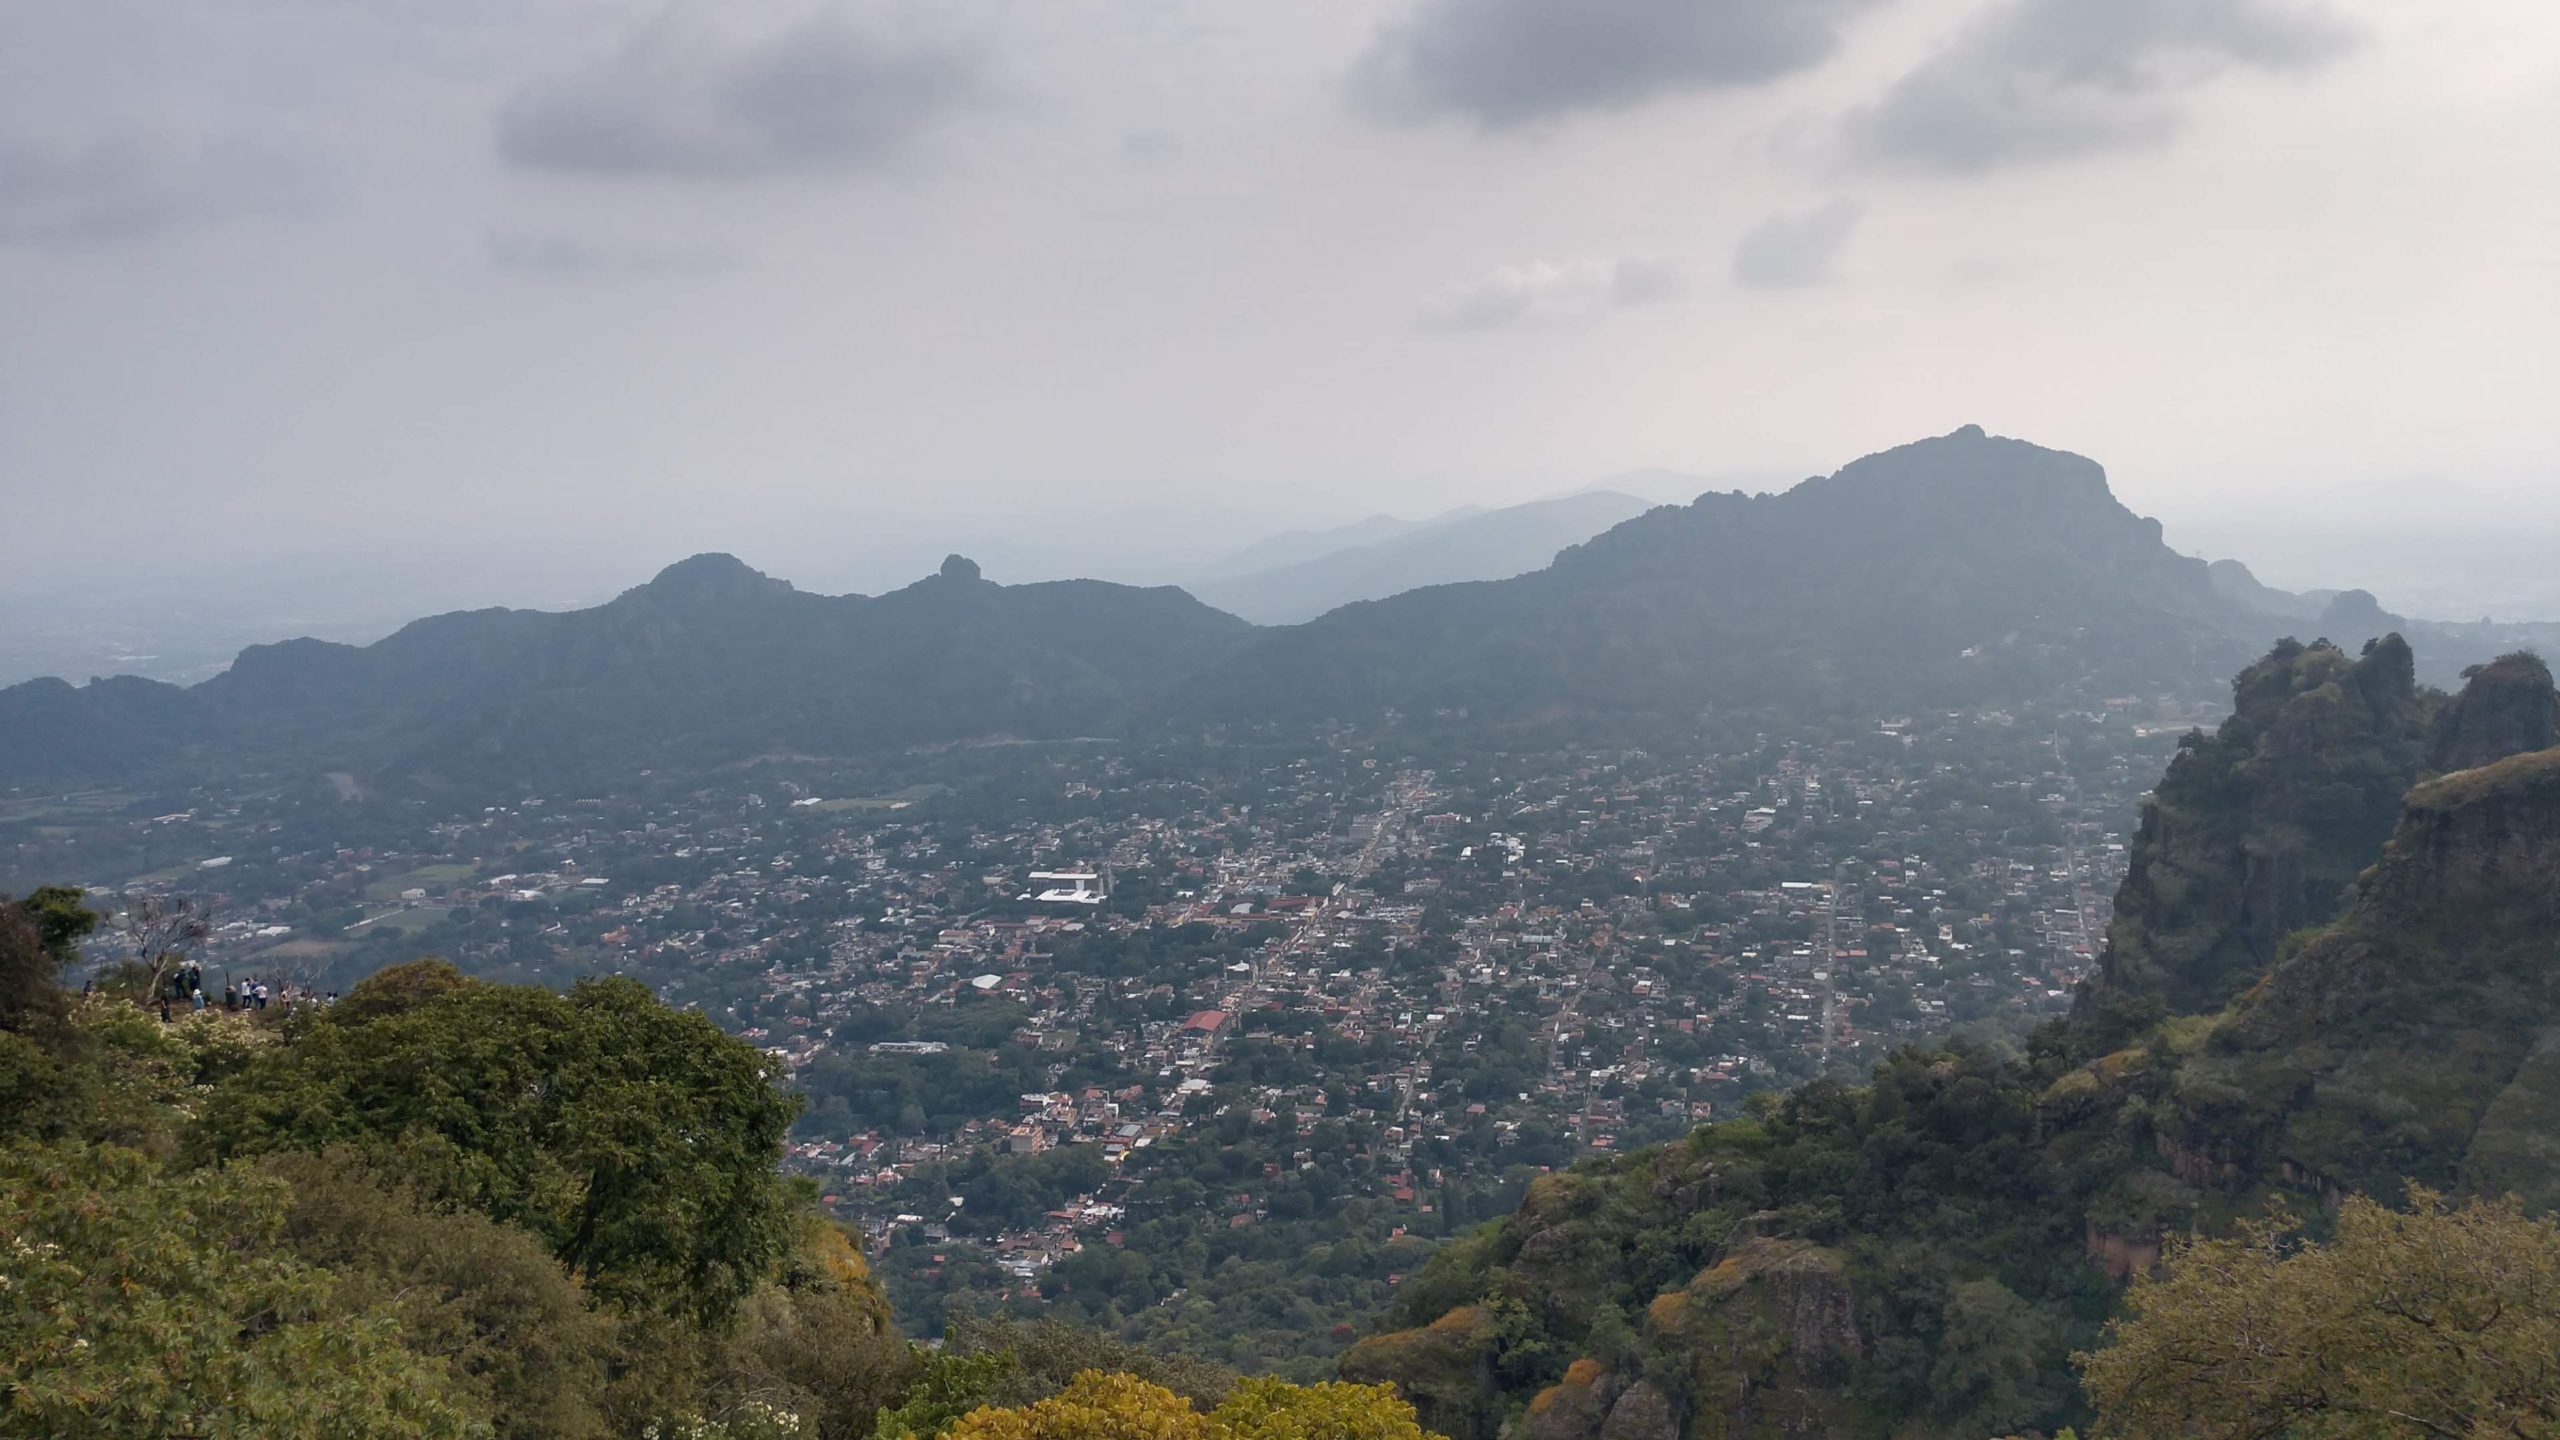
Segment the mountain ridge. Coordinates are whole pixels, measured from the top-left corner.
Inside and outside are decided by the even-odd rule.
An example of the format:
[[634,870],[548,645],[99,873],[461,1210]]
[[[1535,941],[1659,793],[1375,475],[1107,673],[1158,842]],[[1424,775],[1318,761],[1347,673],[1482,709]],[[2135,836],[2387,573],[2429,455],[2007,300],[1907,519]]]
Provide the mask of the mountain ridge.
[[1263,625],[1304,622],[1344,605],[1434,584],[1509,578],[1550,564],[1560,550],[1653,508],[1651,502],[1603,487],[1491,510],[1454,512],[1280,566],[1204,579],[1192,587],[1203,601]]
[[[301,639],[248,647],[224,672],[185,689],[150,681],[32,682],[0,689],[0,786],[344,771],[442,788],[556,784],[620,769],[735,762],[775,752],[849,756],[988,738],[1239,736],[1406,723],[1478,735],[1676,735],[1716,712],[1809,718],[2018,703],[2065,693],[2201,697],[2294,622],[2242,604],[2113,495],[2095,461],[1968,427],[1859,459],[1779,493],[1712,492],[1630,517],[1517,577],[1429,585],[1343,606],[1297,626],[1252,626],[1178,589],[1082,580],[1004,587],[958,556],[921,581],[874,596],[808,593],[719,553],[688,557],[587,611],[466,610],[420,619],[365,647]],[[2513,630],[2440,626],[2425,633],[2436,664],[2457,666],[2515,648]],[[2359,592],[2341,592],[2326,609],[2331,632],[2396,619]]]

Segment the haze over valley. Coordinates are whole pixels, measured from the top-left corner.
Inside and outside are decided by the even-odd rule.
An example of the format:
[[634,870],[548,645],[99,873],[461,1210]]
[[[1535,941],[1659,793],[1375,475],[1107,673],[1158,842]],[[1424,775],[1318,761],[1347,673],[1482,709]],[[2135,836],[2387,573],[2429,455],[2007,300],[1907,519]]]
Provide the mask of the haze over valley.
[[0,7],[0,960],[0,1440],[2200,1440],[2548,1440],[2560,1425],[2560,704],[2560,10],[2351,0],[1042,0],[454,0],[441,4],[32,0]]

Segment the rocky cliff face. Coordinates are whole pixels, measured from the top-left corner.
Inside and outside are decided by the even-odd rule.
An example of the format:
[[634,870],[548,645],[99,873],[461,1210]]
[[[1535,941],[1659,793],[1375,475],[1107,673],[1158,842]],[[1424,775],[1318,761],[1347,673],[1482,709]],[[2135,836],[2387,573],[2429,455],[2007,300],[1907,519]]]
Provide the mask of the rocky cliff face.
[[[2190,736],[2146,807],[2109,930],[2102,971],[2081,1006],[2107,1046],[2158,1014],[2214,1010],[2267,971],[2285,934],[2335,917],[2350,885],[2390,835],[2401,797],[2418,775],[2434,697],[2418,691],[2410,648],[2394,634],[2372,643],[2355,659],[2327,643],[2285,643],[2237,677],[2233,713],[2213,736]],[[2096,1022],[2109,1012],[2128,1017],[2111,1026]]]
[[1693,1434],[1703,1438],[1826,1435],[1838,1432],[1843,1408],[1839,1385],[1864,1350],[1844,1257],[1798,1240],[1754,1239],[1647,1308],[1647,1323],[1657,1342],[1675,1350],[1688,1361],[1682,1387],[1692,1397]]
[[2550,1123],[2560,1109],[2560,749],[2549,749],[2441,777],[2412,791],[2404,820],[2343,919],[2296,945],[2221,1025],[2222,1032],[2181,1078],[2188,1124],[2256,1139],[2261,1165],[2321,1191],[2394,1194],[2403,1178],[2448,1188],[2480,1186],[2517,1190],[2539,1204],[2560,1201],[2560,1176]]
[[2465,671],[2466,684],[2455,700],[2438,711],[2430,730],[2425,761],[2427,771],[2438,774],[2478,767],[2508,756],[2560,746],[2560,697],[2547,664],[2535,654],[2517,652]]

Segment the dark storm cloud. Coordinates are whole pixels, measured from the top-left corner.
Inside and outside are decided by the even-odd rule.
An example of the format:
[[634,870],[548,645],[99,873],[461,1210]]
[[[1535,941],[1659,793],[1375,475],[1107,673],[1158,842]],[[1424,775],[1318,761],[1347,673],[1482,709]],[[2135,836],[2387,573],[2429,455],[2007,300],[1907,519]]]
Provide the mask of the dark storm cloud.
[[129,134],[70,146],[0,137],[0,243],[76,249],[142,240],[250,216],[302,214],[319,206],[323,188],[310,167],[277,154],[238,142],[191,142]]
[[980,67],[978,55],[958,48],[899,46],[873,39],[830,17],[821,17],[758,43],[730,51],[655,35],[632,45],[608,64],[518,93],[501,111],[497,130],[500,153],[519,166],[536,170],[606,176],[745,177],[779,173],[853,171],[881,164],[905,149],[932,123],[976,97]]
[[1733,261],[1734,279],[1745,287],[1761,289],[1803,288],[1826,281],[1862,212],[1857,202],[1843,199],[1806,213],[1773,215],[1746,234],[1738,244]]
[[1353,94],[1375,113],[1403,120],[1460,114],[1487,128],[1510,127],[1583,111],[1625,108],[1677,93],[1749,86],[1808,68],[1834,52],[1840,21],[1876,0],[1425,0],[1411,15],[1383,29],[1353,73]]
[[1879,166],[1957,173],[1975,172],[2156,143],[2173,134],[2180,117],[2176,96],[2236,68],[2283,74],[2315,69],[2341,56],[2355,44],[2355,32],[2325,8],[2276,0],[2007,0],[1986,12],[1893,86],[1879,102],[1850,116],[1844,136],[1853,156]]

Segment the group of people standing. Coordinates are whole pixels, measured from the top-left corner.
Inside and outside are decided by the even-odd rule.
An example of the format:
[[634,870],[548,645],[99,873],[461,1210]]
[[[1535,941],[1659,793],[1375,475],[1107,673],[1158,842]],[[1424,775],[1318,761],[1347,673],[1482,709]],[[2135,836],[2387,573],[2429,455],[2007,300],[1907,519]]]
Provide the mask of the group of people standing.
[[[255,978],[237,982],[225,977],[217,1003],[226,1011],[264,1011],[273,1003],[334,1003],[338,993],[332,989],[322,996],[306,985]],[[163,983],[157,1002],[163,1022],[174,1021],[176,1008],[183,1006],[201,1012],[217,1002],[206,990],[202,963],[188,960],[177,966]]]

